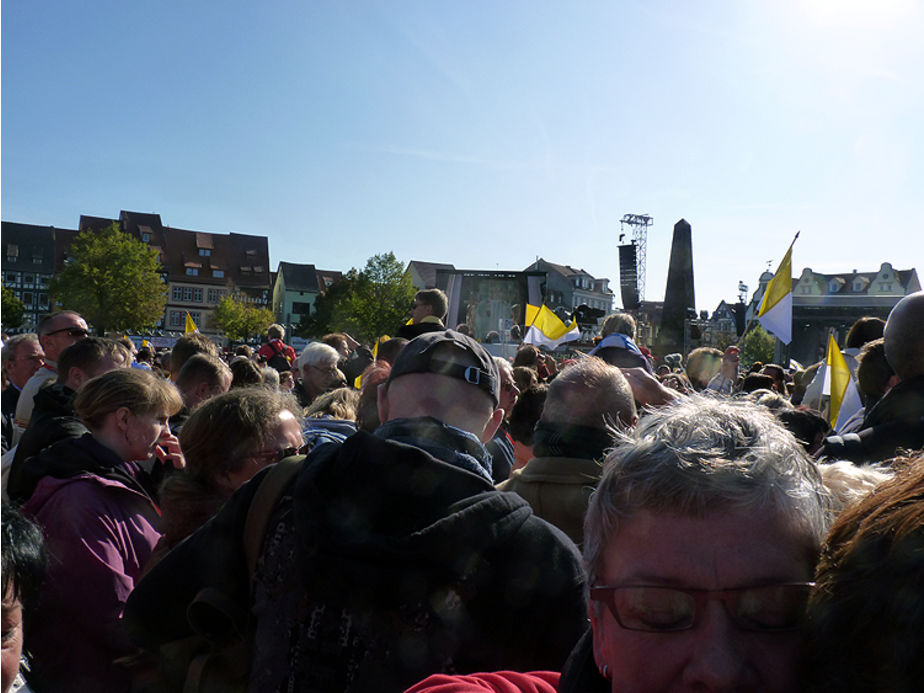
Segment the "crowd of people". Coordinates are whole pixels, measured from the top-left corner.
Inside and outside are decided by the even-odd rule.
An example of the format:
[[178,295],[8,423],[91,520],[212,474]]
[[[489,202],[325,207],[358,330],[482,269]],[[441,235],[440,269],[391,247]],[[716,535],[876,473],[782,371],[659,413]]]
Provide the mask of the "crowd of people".
[[597,345],[566,357],[526,344],[512,360],[492,355],[461,326],[447,330],[445,294],[419,291],[399,336],[371,347],[341,333],[327,335],[296,353],[272,324],[260,349],[223,350],[198,332],[180,337],[169,351],[93,336],[81,315],[65,310],[45,317],[34,333],[3,340],[3,691],[477,691],[918,691],[924,668],[924,291],[901,298],[885,321],[864,317],[846,335],[844,357],[859,386],[864,408],[835,434],[820,363],[804,369],[769,363],[741,364],[737,346],[655,358],[636,343],[635,320],[622,312],[605,317]]

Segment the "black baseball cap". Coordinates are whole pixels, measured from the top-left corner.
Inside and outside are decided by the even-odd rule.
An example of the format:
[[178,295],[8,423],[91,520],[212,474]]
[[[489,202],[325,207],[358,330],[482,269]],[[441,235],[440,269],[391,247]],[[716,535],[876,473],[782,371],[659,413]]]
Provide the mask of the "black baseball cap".
[[[499,404],[499,373],[494,359],[477,341],[456,331],[448,329],[443,331],[425,332],[407,343],[400,352],[395,361],[388,378],[389,383],[394,379],[403,375],[418,373],[432,373],[445,375],[465,381],[482,389],[492,400],[495,407]],[[467,355],[466,361],[473,362],[469,366],[446,358],[447,352],[454,350]]]

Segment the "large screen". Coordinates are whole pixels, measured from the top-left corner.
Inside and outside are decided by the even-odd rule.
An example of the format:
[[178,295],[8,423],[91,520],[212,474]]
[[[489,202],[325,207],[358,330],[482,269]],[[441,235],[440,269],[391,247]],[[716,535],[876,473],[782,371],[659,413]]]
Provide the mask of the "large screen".
[[449,310],[445,325],[454,328],[462,323],[467,324],[476,339],[483,341],[493,332],[497,333],[500,342],[510,341],[510,330],[515,325],[523,326],[526,302],[539,306],[542,300],[541,285],[545,280],[545,272],[443,270],[437,270],[436,285],[445,292],[449,300]]

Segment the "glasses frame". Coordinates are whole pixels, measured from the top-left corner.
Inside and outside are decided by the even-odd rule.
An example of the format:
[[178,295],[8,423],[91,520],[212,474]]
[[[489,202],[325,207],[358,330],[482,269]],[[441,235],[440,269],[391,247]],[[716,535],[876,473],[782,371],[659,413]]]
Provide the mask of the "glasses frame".
[[[768,588],[803,588],[807,600],[809,591],[815,586],[815,582],[781,582],[718,590],[711,590],[660,585],[628,584],[605,586],[591,586],[590,591],[591,600],[604,604],[620,626],[627,630],[639,632],[666,633],[681,632],[693,629],[707,602],[721,600],[730,619],[740,630],[769,633],[790,632],[799,630],[802,624],[784,627],[755,627],[740,619],[734,607],[734,603],[744,592]],[[693,600],[694,608],[689,622],[679,627],[656,628],[640,628],[625,625],[618,611],[615,598],[616,590],[641,588],[677,592],[687,595]]]
[[86,329],[78,327],[68,327],[64,328],[61,328],[47,333],[43,336],[50,336],[65,332],[71,337],[78,336],[72,333],[77,332],[81,336],[85,338],[90,336],[90,332]]
[[274,464],[286,458],[294,456],[307,454],[311,449],[310,443],[305,443],[298,447],[291,446],[281,449],[260,451],[253,456],[257,458],[270,460],[269,464]]

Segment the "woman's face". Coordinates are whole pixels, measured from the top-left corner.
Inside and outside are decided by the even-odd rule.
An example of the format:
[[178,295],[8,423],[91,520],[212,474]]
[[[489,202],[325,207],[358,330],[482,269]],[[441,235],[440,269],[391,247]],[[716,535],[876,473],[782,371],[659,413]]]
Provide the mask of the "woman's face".
[[170,434],[169,422],[167,413],[162,410],[138,414],[128,412],[125,421],[125,435],[127,459],[132,460],[143,460],[149,458],[161,437]]

